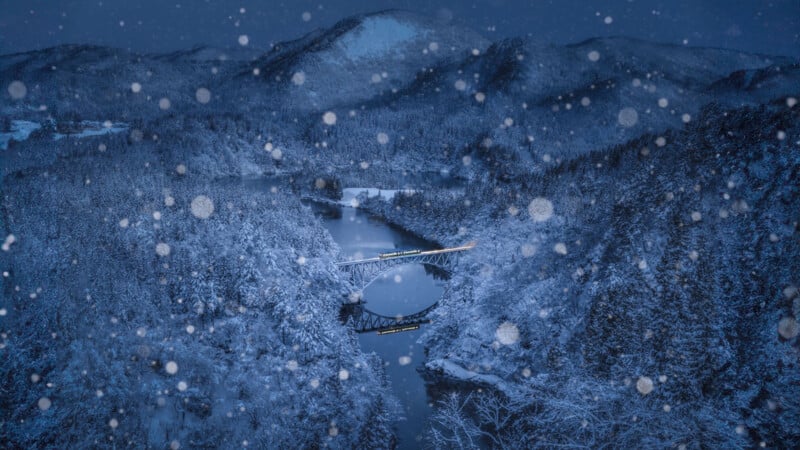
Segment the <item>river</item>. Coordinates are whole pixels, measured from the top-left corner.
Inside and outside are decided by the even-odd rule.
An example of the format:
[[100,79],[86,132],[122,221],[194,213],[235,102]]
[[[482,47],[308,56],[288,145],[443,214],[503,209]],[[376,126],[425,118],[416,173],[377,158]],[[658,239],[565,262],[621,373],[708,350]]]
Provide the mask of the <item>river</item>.
[[[424,381],[417,370],[423,363],[423,349],[416,341],[424,330],[425,324],[419,330],[383,335],[372,332],[359,334],[360,345],[365,352],[374,352],[383,359],[386,371],[394,393],[400,401],[405,417],[396,423],[398,438],[398,449],[419,449],[431,410]],[[340,248],[342,259],[372,257],[379,253],[413,249],[434,249],[435,245],[400,229],[394,227],[362,210],[354,208],[310,203]],[[376,280],[363,291],[363,299],[368,310],[386,316],[408,315],[422,310],[439,300],[444,288],[444,282],[427,273],[422,265],[404,265],[396,268]]]

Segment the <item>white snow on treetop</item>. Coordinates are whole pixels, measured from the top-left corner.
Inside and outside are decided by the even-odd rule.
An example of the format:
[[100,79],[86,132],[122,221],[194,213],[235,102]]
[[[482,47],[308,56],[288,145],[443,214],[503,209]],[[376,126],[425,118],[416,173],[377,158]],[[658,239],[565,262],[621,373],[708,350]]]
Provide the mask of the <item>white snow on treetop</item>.
[[382,56],[397,50],[398,45],[411,40],[420,34],[420,30],[411,24],[402,22],[392,17],[379,16],[365,18],[358,27],[344,35],[337,44],[351,60]]

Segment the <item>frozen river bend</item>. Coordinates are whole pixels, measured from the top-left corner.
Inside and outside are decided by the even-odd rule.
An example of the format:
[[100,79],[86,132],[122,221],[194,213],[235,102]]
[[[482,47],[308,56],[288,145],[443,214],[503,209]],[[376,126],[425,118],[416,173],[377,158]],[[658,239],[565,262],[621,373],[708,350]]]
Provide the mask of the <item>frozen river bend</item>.
[[[431,241],[450,246],[479,241],[455,273],[414,358],[431,377],[449,382],[435,396],[431,422],[422,426],[423,443],[518,448],[568,446],[734,448],[797,442],[799,264],[800,66],[791,58],[600,38],[567,46],[547,46],[526,38],[489,42],[472,32],[396,11],[351,18],[265,52],[238,52],[227,59],[205,47],[164,55],[142,55],[103,47],[65,46],[0,57],[1,204],[0,440],[24,448],[158,447],[189,448],[392,447],[398,406],[388,386],[382,360],[361,350],[356,334],[338,321],[339,306],[353,291],[334,264],[346,256],[301,197],[342,201],[342,186],[374,186],[395,195],[347,198]],[[266,177],[276,180],[271,188],[255,192],[246,181]]]

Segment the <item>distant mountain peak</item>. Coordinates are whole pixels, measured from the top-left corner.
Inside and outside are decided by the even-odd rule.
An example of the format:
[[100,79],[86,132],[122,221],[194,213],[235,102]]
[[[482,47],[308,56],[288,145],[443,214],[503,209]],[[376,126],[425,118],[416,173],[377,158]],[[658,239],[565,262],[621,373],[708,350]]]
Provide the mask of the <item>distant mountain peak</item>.
[[461,60],[474,49],[484,51],[491,43],[472,30],[450,25],[409,12],[398,10],[388,10],[346,18],[325,30],[317,30],[297,40],[277,45],[275,51],[259,59],[256,64],[269,84],[278,83],[292,95],[293,104],[300,109],[322,110],[346,103],[366,101],[386,93],[397,92],[415,81],[420,72]]
[[337,45],[350,60],[356,61],[365,58],[389,56],[401,47],[429,34],[428,30],[410,21],[404,20],[396,14],[377,14],[364,17],[360,20],[360,24],[337,39]]

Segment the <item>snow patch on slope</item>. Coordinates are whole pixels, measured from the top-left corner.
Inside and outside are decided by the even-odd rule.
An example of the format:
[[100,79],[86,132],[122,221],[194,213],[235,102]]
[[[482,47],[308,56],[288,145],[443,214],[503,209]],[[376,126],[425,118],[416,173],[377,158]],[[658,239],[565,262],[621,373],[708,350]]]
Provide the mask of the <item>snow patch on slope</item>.
[[26,140],[33,132],[41,128],[40,123],[22,120],[12,120],[9,132],[0,133],[0,149],[7,150],[10,142],[12,140],[19,142]]
[[433,359],[425,363],[426,369],[430,370],[459,381],[475,383],[490,386],[504,393],[510,398],[519,398],[520,394],[519,389],[496,375],[479,373],[469,370],[450,360],[446,359]]
[[411,24],[402,22],[392,17],[367,17],[359,26],[342,37],[338,44],[348,58],[354,61],[362,58],[377,57],[386,55],[397,50],[397,46],[413,39],[421,34],[419,29]]
[[127,130],[128,126],[126,123],[118,122],[113,123],[109,122],[83,121],[79,124],[83,127],[81,130],[74,133],[56,133],[52,136],[54,140],[59,140],[66,137],[79,138],[104,135],[108,134],[119,133]]

